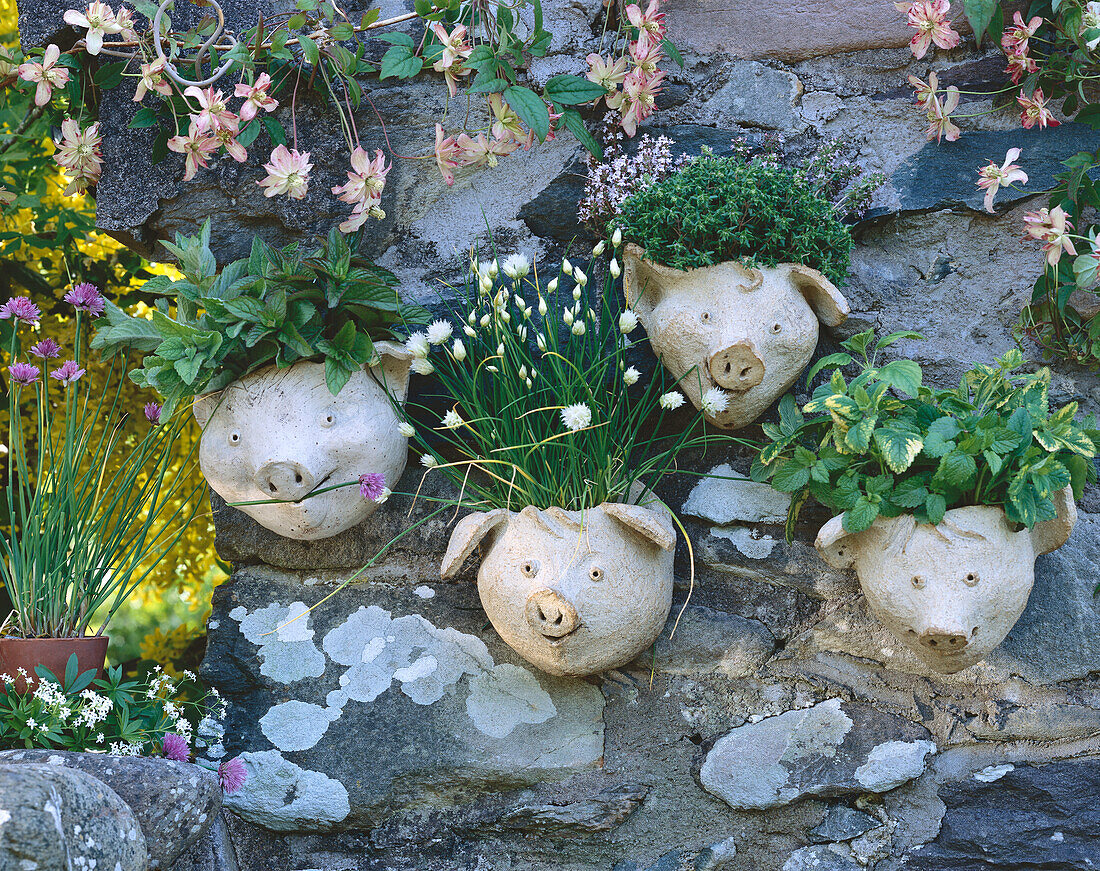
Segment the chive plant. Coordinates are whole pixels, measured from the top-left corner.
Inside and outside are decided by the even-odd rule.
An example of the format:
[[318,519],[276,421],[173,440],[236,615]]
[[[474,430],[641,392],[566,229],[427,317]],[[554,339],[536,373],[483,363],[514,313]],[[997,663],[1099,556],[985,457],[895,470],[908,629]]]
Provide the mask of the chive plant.
[[[74,357],[46,374],[51,361],[62,351],[51,339],[42,339],[23,354],[21,327],[38,325],[39,312],[28,298],[12,299],[0,314],[14,319],[7,371],[9,426],[7,483],[5,491],[8,524],[0,533],[0,573],[15,608],[0,626],[0,634],[26,638],[84,636],[99,619],[98,635],[120,606],[176,544],[197,508],[201,487],[188,474],[169,473],[180,436],[188,421],[183,412],[161,422],[157,405],[147,406],[137,435],[127,430],[125,359],[111,363],[101,389],[90,385],[85,373],[81,338],[86,317],[102,313],[104,300],[90,285],[81,285],[86,296],[77,304]],[[193,469],[193,446],[181,468]]]

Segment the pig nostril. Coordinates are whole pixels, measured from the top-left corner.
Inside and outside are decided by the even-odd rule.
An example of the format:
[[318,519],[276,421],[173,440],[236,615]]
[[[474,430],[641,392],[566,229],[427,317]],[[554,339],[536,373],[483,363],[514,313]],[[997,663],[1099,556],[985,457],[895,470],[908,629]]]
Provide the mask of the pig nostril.
[[554,625],[561,625],[564,615],[559,613],[559,614],[555,620],[553,621]]
[[978,628],[980,627],[975,626],[972,631],[971,634],[972,638],[978,634]]
[[269,490],[272,494],[277,492],[277,488],[275,484],[273,482],[269,482],[268,485]]
[[936,639],[934,638],[929,638],[928,640],[929,646],[933,647],[937,647],[938,643]]
[[741,370],[740,377],[743,379],[747,378],[752,372],[752,367],[746,367]]
[[731,365],[728,361],[725,365],[725,370],[724,370],[727,375],[731,373],[732,369]]
[[299,483],[298,484],[302,483],[302,477],[300,473],[296,473],[295,476],[295,483]]

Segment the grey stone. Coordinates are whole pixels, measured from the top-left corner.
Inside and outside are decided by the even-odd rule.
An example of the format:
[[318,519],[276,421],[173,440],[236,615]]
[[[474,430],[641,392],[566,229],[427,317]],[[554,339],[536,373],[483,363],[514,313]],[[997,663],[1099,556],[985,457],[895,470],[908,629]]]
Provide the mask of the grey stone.
[[924,771],[927,755],[937,749],[925,729],[905,719],[861,704],[843,703],[838,699],[831,699],[802,710],[794,710],[734,729],[714,742],[700,768],[699,777],[703,787],[736,809],[764,809],[785,805],[809,796],[833,797],[848,794],[887,792],[917,777]]
[[735,838],[731,837],[722,841],[712,844],[701,851],[696,858],[693,867],[694,871],[724,871],[729,868],[736,855],[736,847]]
[[603,696],[590,682],[548,677],[527,666],[490,631],[472,585],[439,584],[430,600],[415,593],[416,581],[403,586],[356,583],[335,592],[333,582],[304,584],[305,578],[268,569],[241,570],[216,590],[204,677],[229,700],[226,751],[240,755],[250,775],[242,791],[226,799],[227,808],[244,818],[278,831],[363,827],[404,808],[455,806],[473,793],[492,794],[561,778],[597,766],[603,754]]
[[785,524],[791,495],[774,490],[769,484],[743,480],[746,476],[736,471],[728,464],[722,464],[712,469],[692,490],[682,508],[682,513],[721,525],[728,525],[736,522],[749,523]]
[[983,212],[984,191],[975,188],[975,170],[992,160],[1000,166],[1008,148],[1021,147],[1021,156],[1016,162],[1025,168],[1029,178],[1027,185],[1000,189],[994,202],[999,209],[1054,186],[1054,174],[1066,171],[1061,161],[1081,150],[1093,151],[1100,147],[1100,132],[1082,124],[1068,123],[1042,131],[1040,136],[1021,136],[1018,129],[998,131],[969,131],[955,142],[929,142],[895,171],[890,179],[900,196],[900,206],[903,211],[921,211],[946,208],[964,207]]
[[845,805],[834,805],[829,808],[823,821],[809,832],[814,839],[823,842],[849,841],[881,825],[880,821],[867,814]]
[[734,124],[784,131],[797,126],[796,107],[802,93],[802,86],[797,77],[791,73],[773,69],[755,61],[734,63],[728,72],[728,81],[701,106],[701,118],[725,125]]
[[188,847],[199,839],[221,809],[222,791],[216,774],[197,765],[160,758],[111,756],[103,754],[40,750],[14,750],[0,753],[0,764],[20,763],[52,764],[82,771],[103,781],[132,809],[145,836],[151,870],[168,868]]
[[794,852],[783,865],[782,871],[863,871],[863,867],[846,853],[839,850],[833,846],[815,845],[802,848]]
[[171,867],[171,871],[240,871],[229,832],[223,815],[219,814],[200,839],[181,855]]
[[670,627],[675,627],[675,635],[665,631],[657,641],[656,668],[662,672],[678,674],[703,674],[709,672],[717,672],[731,678],[739,678],[751,675],[765,662],[775,649],[775,640],[765,626],[757,621],[699,606],[690,606],[681,614],[679,609],[674,607],[670,617]]
[[984,781],[971,777],[942,786],[938,795],[948,807],[936,840],[908,854],[906,868],[915,871],[954,871],[958,869],[1048,869],[1052,871],[1082,871],[1100,866],[1100,810],[1095,799],[1100,790],[1100,757],[1038,765],[1017,766],[994,781]]
[[643,802],[648,792],[648,787],[637,783],[625,783],[604,789],[589,798],[575,801],[559,801],[543,804],[523,804],[508,811],[480,831],[505,832],[520,832],[530,835],[544,835],[558,837],[581,837],[598,832],[610,831],[628,818]]
[[130,807],[102,781],[81,771],[58,765],[38,764],[0,764],[0,868],[21,871],[101,868],[116,871],[145,871],[148,861],[145,839]]

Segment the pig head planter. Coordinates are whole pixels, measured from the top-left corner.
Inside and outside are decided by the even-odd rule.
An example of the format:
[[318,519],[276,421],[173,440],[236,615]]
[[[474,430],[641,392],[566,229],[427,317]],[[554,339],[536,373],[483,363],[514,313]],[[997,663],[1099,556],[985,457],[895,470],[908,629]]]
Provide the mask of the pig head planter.
[[680,380],[679,387],[698,409],[707,390],[720,387],[730,399],[726,408],[717,414],[706,413],[706,420],[721,428],[736,429],[751,423],[793,384],[811,360],[819,337],[819,322],[834,327],[844,322],[849,314],[848,302],[836,287],[816,269],[794,264],[751,269],[735,261],[684,271],[646,260],[643,249],[631,242],[624,251],[624,287],[628,305],[634,309],[647,332],[651,346],[669,372]]
[[1067,540],[1078,516],[1069,487],[1055,495],[1058,518],[1037,524],[1032,530],[1015,529],[999,506],[970,506],[948,510],[939,525],[917,524],[912,515],[876,519],[870,528],[856,534],[844,532],[839,515],[821,528],[815,546],[825,561],[836,569],[854,567],[871,611],[933,670],[950,675],[982,660],[1004,639],[1024,611],[1033,584],[1035,556],[1055,550]]
[[478,592],[488,617],[503,640],[531,664],[552,675],[577,677],[601,672],[630,662],[657,638],[668,616],[672,603],[675,529],[667,512],[638,505],[607,502],[583,512],[527,507],[517,513],[501,509],[467,515],[454,528],[441,568],[443,579],[455,576],[468,556],[480,545],[483,558],[478,573]]
[[355,480],[366,472],[383,473],[388,487],[393,487],[403,472],[407,456],[407,440],[398,430],[399,422],[385,388],[403,401],[408,390],[410,357],[396,342],[375,342],[381,362],[353,373],[338,395],[332,395],[326,385],[324,364],[303,361],[281,370],[272,365],[243,377],[219,392],[198,397],[192,410],[203,430],[199,450],[200,467],[211,488],[230,504],[280,499],[266,504],[246,504],[237,506],[267,529],[291,539],[312,540],[333,536],[367,519],[379,505],[361,496],[358,486],[347,486],[309,497],[312,491]]

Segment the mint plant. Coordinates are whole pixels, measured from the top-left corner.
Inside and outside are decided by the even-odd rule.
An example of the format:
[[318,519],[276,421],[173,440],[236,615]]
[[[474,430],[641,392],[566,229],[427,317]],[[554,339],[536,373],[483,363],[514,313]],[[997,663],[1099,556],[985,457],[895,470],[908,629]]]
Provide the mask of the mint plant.
[[[1078,422],[1076,401],[1051,413],[1049,406],[1050,369],[1028,374],[1017,373],[1025,361],[1018,349],[1008,353],[994,366],[974,365],[953,390],[925,387],[919,365],[908,359],[879,364],[879,352],[900,339],[923,339],[918,333],[900,332],[876,340],[870,330],[841,343],[847,352],[825,356],[807,373],[808,384],[821,370],[833,367],[829,379],[815,390],[809,403],[800,409],[791,394],[780,401],[780,423],[762,426],[769,441],[752,467],[752,478],[794,495],[787,523],[789,537],[802,505],[810,496],[837,513],[843,513],[843,527],[852,533],[868,528],[878,516],[893,517],[909,513],[921,523],[939,524],[949,508],[985,504],[1003,508],[1010,521],[1028,527],[1057,516],[1052,496],[1070,484],[1079,499],[1085,483],[1097,481],[1093,459],[1100,450],[1100,434],[1090,416]],[[852,380],[846,380],[841,368],[855,363],[861,368]]]
[[179,282],[160,275],[145,284],[145,293],[162,293],[149,318],[130,316],[113,304],[107,304],[107,324],[98,330],[91,345],[109,354],[128,347],[148,355],[130,377],[141,386],[151,387],[164,397],[166,415],[180,402],[208,391],[218,390],[247,374],[272,363],[282,369],[302,360],[323,360],[329,391],[337,395],[353,372],[373,359],[375,340],[393,336],[397,324],[425,322],[427,311],[401,302],[396,275],[355,254],[356,236],[350,241],[334,228],[321,246],[310,251],[297,243],[277,250],[255,237],[249,257],[229,264],[219,273],[209,246],[209,221],[195,238],[177,235],[175,243],[163,243],[177,257],[184,276]]

